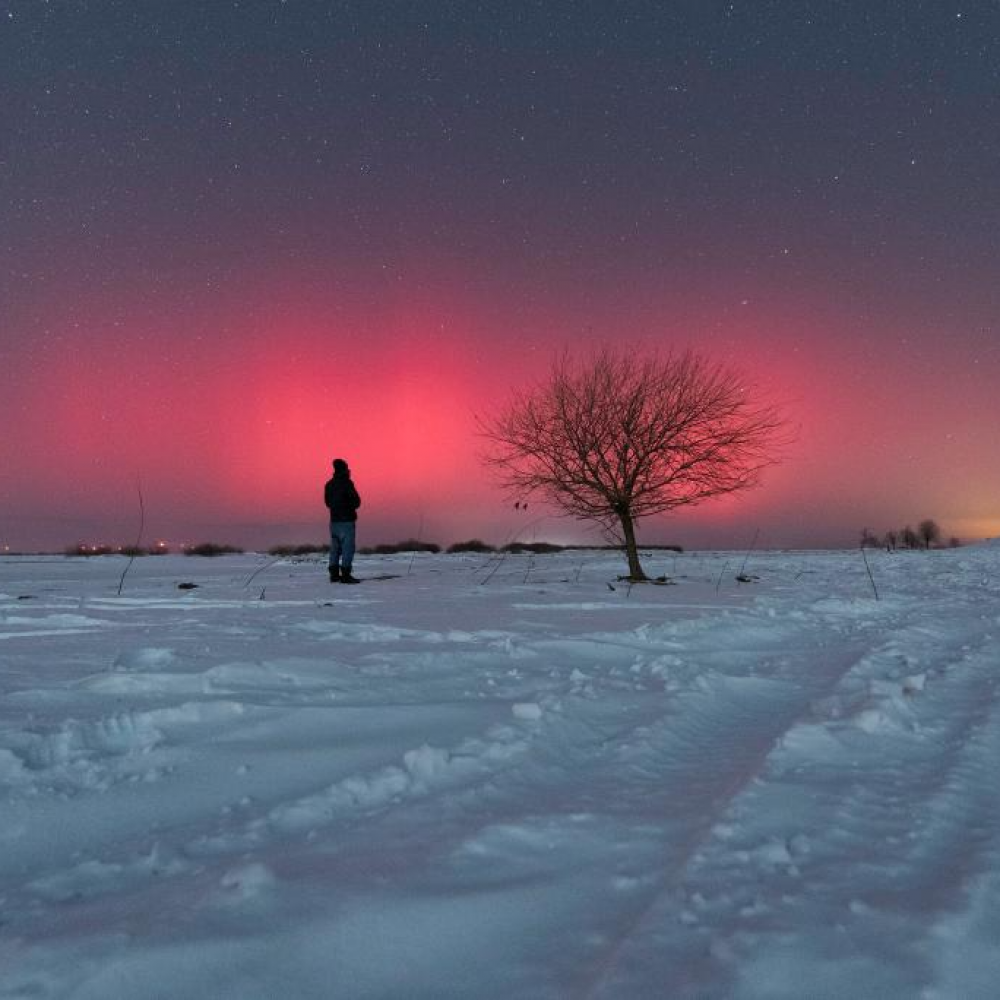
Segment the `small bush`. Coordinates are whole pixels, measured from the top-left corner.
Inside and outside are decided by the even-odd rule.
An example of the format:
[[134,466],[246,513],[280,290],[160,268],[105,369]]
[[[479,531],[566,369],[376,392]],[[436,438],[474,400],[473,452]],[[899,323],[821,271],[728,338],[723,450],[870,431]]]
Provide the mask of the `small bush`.
[[519,553],[546,554],[554,553],[564,551],[565,547],[557,544],[544,542],[534,542],[530,543],[518,542],[513,542],[503,546],[502,551],[515,554]]
[[447,550],[448,554],[463,553],[493,553],[497,551],[495,547],[478,539],[473,539],[468,541],[456,543],[449,546]]
[[395,543],[380,543],[374,546],[362,547],[357,550],[361,555],[386,555],[417,552],[438,553],[442,550],[438,544],[411,539]]
[[325,544],[301,544],[299,545],[280,545],[272,546],[268,551],[269,555],[282,557],[291,556],[300,556],[321,553],[327,553],[329,550],[329,545]]
[[440,552],[442,547],[431,542],[420,542],[413,538],[409,538],[404,542],[384,542],[369,549],[366,555],[389,556],[402,552]]
[[[625,546],[620,544],[576,544],[564,546],[566,550],[575,551],[613,551],[618,552],[625,551]],[[665,551],[679,553],[684,553],[684,547],[676,544],[646,544],[639,546],[641,551],[646,552]]]
[[202,543],[185,549],[185,555],[192,556],[199,556],[212,557],[230,554],[241,554],[245,551],[241,548],[225,544],[207,543]]
[[397,543],[396,548],[398,552],[413,552],[440,553],[442,547],[437,544],[413,539],[409,539]]

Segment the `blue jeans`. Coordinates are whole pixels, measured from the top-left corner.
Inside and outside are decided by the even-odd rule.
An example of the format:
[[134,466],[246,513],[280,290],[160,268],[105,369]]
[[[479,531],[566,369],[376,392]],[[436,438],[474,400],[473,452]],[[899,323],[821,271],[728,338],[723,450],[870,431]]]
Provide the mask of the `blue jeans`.
[[356,523],[352,521],[330,522],[331,540],[329,563],[330,567],[336,567],[341,565],[348,570],[352,567],[355,551]]

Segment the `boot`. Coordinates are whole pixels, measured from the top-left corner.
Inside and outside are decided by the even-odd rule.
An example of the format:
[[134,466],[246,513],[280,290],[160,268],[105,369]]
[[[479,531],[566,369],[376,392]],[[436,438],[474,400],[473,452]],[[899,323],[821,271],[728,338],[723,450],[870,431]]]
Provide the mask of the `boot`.
[[351,574],[351,566],[347,565],[343,567],[340,577],[340,582],[346,584],[356,584],[361,582]]
[[340,582],[341,576],[340,567],[332,565],[329,568],[329,578],[331,583],[335,583]]

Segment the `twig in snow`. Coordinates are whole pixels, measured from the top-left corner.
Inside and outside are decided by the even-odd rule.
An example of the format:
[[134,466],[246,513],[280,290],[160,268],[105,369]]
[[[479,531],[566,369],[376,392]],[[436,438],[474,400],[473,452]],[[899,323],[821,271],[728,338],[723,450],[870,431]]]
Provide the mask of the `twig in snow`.
[[861,553],[863,557],[868,576],[874,593],[875,600],[879,601],[879,595],[867,556],[864,546],[861,546]]
[[280,561],[283,557],[279,556],[269,561],[257,569],[249,576],[244,585],[244,588],[248,587],[255,577],[262,572]]
[[413,564],[419,545],[422,540],[422,536],[424,523],[424,514],[421,512],[416,541],[417,541],[418,545],[415,546],[408,564],[407,573],[408,577],[411,573]]
[[[480,581],[480,585],[484,585],[488,583],[500,568],[509,553],[509,546],[518,540],[522,534],[543,520],[547,519],[548,515],[543,515],[530,522],[512,535],[508,535],[507,541],[505,541],[498,555],[499,557],[489,573]],[[488,561],[487,567],[491,565]]]
[[136,484],[138,493],[140,512],[140,523],[136,542],[133,551],[121,576],[118,587],[117,595],[121,596],[122,591],[125,578],[138,552],[141,543],[144,526],[144,503],[141,485],[141,479],[137,476]]
[[725,573],[728,568],[729,560],[727,560],[724,565],[719,575],[715,589],[717,594],[719,592],[721,585],[722,580]]
[[740,568],[737,578],[745,576],[745,570],[748,559],[757,542],[760,530],[758,526],[755,532],[751,544],[746,553]]
[[[486,585],[496,573],[506,558],[507,552],[505,551],[499,554],[499,558],[492,557],[495,561],[489,573],[480,581],[480,585]],[[487,563],[487,567],[491,564]]]

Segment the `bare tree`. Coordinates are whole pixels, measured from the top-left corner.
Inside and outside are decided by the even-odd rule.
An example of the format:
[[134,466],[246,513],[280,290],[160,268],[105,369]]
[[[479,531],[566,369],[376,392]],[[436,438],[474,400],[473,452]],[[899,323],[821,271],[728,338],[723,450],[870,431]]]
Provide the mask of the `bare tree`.
[[918,547],[919,541],[919,535],[908,525],[900,531],[900,542],[902,546],[908,549],[912,549]]
[[557,359],[547,379],[530,390],[517,393],[499,413],[479,422],[489,447],[483,458],[515,498],[536,492],[571,516],[598,522],[626,545],[630,580],[647,580],[638,558],[635,523],[638,519],[741,491],[758,484],[762,469],[775,462],[785,423],[773,405],[755,403],[739,375],[692,352],[642,355],[628,350],[604,349],[579,361],[564,353]]
[[939,542],[941,537],[941,530],[938,524],[932,519],[926,519],[919,523],[917,531],[919,538],[923,542],[925,549],[929,549],[931,545]]
[[889,551],[894,551],[897,547],[899,539],[899,532],[891,529],[884,534],[884,544],[888,552]]
[[877,536],[867,528],[863,528],[860,537],[860,548],[875,548],[880,547],[881,543]]

